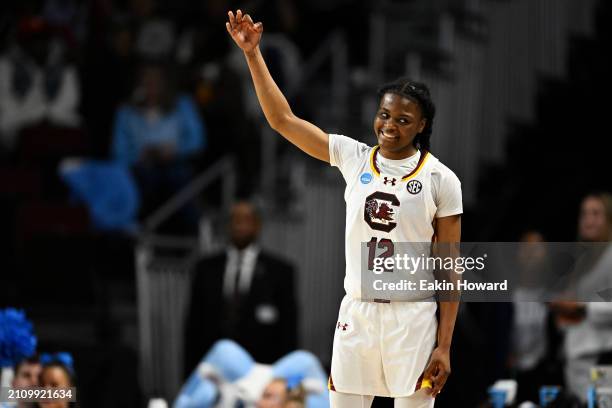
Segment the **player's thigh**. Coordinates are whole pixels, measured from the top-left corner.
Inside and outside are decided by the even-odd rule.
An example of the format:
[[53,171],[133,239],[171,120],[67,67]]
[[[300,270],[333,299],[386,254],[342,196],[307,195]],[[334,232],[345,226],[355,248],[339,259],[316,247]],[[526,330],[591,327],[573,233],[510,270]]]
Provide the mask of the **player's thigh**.
[[370,396],[354,394],[342,393],[334,391],[330,391],[329,395],[330,397],[330,408],[370,408],[374,398],[373,396]]
[[409,397],[397,398],[394,399],[394,408],[434,408],[435,399],[428,394],[427,394],[425,389],[421,389],[410,396]]

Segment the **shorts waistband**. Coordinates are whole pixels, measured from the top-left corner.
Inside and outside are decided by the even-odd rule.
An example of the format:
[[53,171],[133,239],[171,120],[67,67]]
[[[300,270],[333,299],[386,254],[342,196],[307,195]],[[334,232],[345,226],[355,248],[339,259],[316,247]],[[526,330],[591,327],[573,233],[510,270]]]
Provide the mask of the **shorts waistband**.
[[434,296],[430,296],[425,298],[420,299],[400,300],[393,300],[380,298],[368,299],[357,299],[355,300],[359,300],[363,302],[376,303],[404,303],[427,302],[436,302],[436,297]]

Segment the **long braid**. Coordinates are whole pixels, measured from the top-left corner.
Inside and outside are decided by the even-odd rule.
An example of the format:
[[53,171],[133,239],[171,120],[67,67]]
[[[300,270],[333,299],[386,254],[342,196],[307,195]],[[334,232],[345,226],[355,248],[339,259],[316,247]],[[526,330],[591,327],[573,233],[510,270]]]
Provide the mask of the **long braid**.
[[413,144],[419,149],[430,151],[430,140],[433,128],[433,122],[435,115],[435,106],[431,98],[428,87],[423,83],[411,80],[407,78],[399,78],[394,81],[386,84],[379,88],[378,93],[379,101],[387,93],[393,93],[407,98],[418,103],[424,118],[426,119],[426,123],[422,132],[416,135]]

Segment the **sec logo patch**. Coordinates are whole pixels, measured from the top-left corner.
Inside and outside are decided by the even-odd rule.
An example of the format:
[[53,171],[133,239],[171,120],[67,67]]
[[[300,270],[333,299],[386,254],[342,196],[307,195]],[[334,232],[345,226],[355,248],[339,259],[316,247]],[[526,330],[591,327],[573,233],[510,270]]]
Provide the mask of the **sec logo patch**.
[[422,187],[422,183],[420,181],[416,180],[412,180],[407,183],[407,191],[413,195],[417,194],[421,191]]
[[368,173],[364,173],[360,175],[360,180],[362,184],[367,184],[371,182],[372,180],[372,174]]

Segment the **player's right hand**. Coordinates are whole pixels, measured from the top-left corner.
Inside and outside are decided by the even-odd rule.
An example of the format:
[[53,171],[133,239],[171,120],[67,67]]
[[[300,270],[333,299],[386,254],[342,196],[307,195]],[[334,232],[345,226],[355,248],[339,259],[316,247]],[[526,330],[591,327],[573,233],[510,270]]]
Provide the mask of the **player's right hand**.
[[226,24],[226,29],[236,44],[245,52],[249,52],[255,49],[259,44],[263,31],[263,26],[261,22],[255,23],[248,14],[243,14],[239,8],[235,14],[231,11],[228,12],[228,16],[229,20]]

